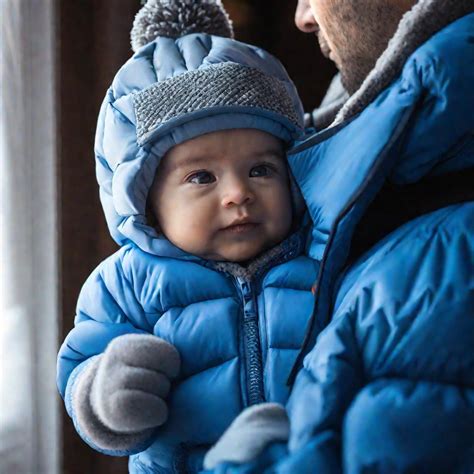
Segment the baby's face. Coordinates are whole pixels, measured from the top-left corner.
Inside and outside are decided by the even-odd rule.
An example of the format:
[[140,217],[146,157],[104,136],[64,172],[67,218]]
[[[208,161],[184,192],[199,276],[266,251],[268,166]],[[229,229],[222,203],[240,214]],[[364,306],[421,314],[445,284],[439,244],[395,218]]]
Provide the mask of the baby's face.
[[292,209],[285,153],[280,140],[265,132],[251,129],[235,129],[209,133],[187,141],[172,148],[165,156],[159,166],[150,194],[151,207],[158,221],[160,230],[174,245],[190,253],[207,259],[239,262],[247,260],[282,241],[289,233],[292,220]]

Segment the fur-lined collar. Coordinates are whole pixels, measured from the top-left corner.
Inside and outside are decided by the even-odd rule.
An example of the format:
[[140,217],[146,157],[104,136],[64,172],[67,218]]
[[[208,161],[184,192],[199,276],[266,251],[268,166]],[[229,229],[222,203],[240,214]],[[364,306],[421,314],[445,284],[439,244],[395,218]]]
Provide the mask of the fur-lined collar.
[[371,103],[400,73],[409,56],[420,46],[436,33],[454,21],[474,11],[474,5],[472,0],[419,0],[402,18],[394,35],[388,44],[387,48],[378,59],[374,68],[368,75],[360,87],[345,103],[337,114],[331,126],[336,125],[356,115]]

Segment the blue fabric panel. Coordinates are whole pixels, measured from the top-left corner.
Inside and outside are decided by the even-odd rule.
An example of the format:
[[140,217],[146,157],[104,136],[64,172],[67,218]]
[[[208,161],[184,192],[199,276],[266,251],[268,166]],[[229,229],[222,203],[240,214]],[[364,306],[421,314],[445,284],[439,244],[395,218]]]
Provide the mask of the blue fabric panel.
[[[398,80],[395,86],[381,94],[379,98],[362,112],[358,119],[337,130],[334,134],[319,144],[317,135],[301,146],[303,149],[287,156],[294,177],[304,198],[313,223],[312,240],[309,256],[317,260],[321,260],[334,222],[350,200],[364,184],[378,159],[400,122],[414,106],[418,99],[420,92],[419,84],[415,83],[401,87]],[[372,118],[375,113],[378,118],[374,123]]]
[[108,104],[105,111],[105,120],[114,125],[105,128],[103,138],[103,153],[107,158],[108,167],[114,171],[119,164],[134,159],[138,151],[137,139],[135,131],[135,126],[120,112],[112,105]]
[[[281,457],[277,459],[274,466],[269,467],[268,472],[283,474],[289,473],[308,474],[320,473],[323,474],[342,474],[340,454],[341,450],[341,438],[339,434],[331,430],[327,430],[318,433],[301,449],[285,458]],[[255,474],[259,472],[255,470]]]
[[348,274],[340,291],[344,295],[339,303],[338,313],[354,305],[354,294],[358,295],[356,302],[358,315],[357,326],[358,345],[363,348],[362,355],[367,374],[371,377],[402,374],[408,377],[425,377],[444,383],[474,383],[474,354],[472,350],[474,339],[474,319],[467,308],[474,308],[474,203],[445,208],[423,217],[404,226],[378,247],[362,266],[358,265]]
[[281,265],[271,269],[264,277],[262,284],[263,287],[291,288],[292,289],[306,291],[310,291],[319,270],[319,263],[304,256],[300,256],[283,265]]
[[[237,359],[232,360],[189,378],[180,383],[172,393],[170,400],[170,415],[169,422],[158,431],[155,443],[146,451],[138,455],[139,462],[150,466],[157,464],[162,468],[171,469],[179,452],[181,443],[185,443],[188,448],[201,445],[208,445],[214,442],[229,425],[233,419],[243,409],[240,394],[240,365]],[[213,421],[210,425],[209,420]]]
[[[170,429],[179,434],[179,438],[185,442],[191,442],[195,445],[212,443],[229,425],[234,418],[242,410],[242,401],[240,395],[240,365],[238,359],[235,358],[216,367],[212,367],[207,370],[181,382],[173,393],[170,408],[175,415],[175,423],[170,423]],[[212,425],[208,421],[212,419]]]
[[123,248],[100,264],[89,277],[83,286],[78,300],[75,324],[92,319],[98,322],[111,323],[123,323],[129,321],[135,326],[150,330],[143,308],[132,285],[122,270],[122,260],[129,250],[128,248]]
[[[474,95],[471,90],[474,79],[474,43],[472,39],[474,20],[474,13],[453,23],[439,33],[413,54],[404,69],[405,81],[420,80],[424,95],[423,106],[419,109],[416,123],[411,127],[407,137],[405,152],[402,156],[392,178],[397,183],[414,182],[435,169],[453,154],[454,148],[474,134]],[[450,166],[444,165],[445,171],[462,169],[457,159],[451,159]],[[474,153],[463,157],[463,167],[474,166]]]
[[112,86],[113,97],[117,98],[128,95],[132,93],[147,87],[157,80],[155,71],[152,66],[152,62],[153,52],[156,44],[152,43],[147,45],[128,60],[120,69],[113,81]]
[[429,381],[388,378],[379,380],[365,387],[359,394],[348,411],[345,421],[342,443],[343,447],[344,473],[353,474],[368,471],[398,473],[416,472],[422,474],[449,472],[469,474],[474,466],[474,389],[435,383]]
[[280,289],[282,288],[267,287],[264,291],[264,295],[265,313],[267,317],[267,326],[266,330],[267,334],[269,347],[278,348],[300,348],[304,337],[306,328],[306,324],[312,313],[314,302],[314,297],[309,289],[305,290],[294,290],[290,288]]
[[232,297],[225,299],[215,299],[199,303],[191,304],[183,308],[174,308],[167,311],[157,323],[154,329],[154,334],[167,340],[176,346],[180,354],[182,363],[181,377],[185,378],[236,357],[239,353],[237,336],[238,332],[240,307]]
[[[197,264],[180,260],[161,258],[142,252],[136,248],[124,259],[125,271],[133,283],[134,290],[138,296],[146,312],[159,311],[163,312],[174,307],[180,307],[184,308],[189,305],[214,299],[235,297],[235,290],[231,282],[223,274]],[[202,283],[197,286],[196,282]]]
[[291,387],[286,384],[290,370],[295,362],[297,355],[299,351],[299,347],[295,349],[277,348],[269,347],[264,369],[264,389],[266,401],[279,403],[285,405],[288,399]]
[[213,53],[214,45],[213,37],[208,35],[196,34],[192,34],[176,39],[176,45],[179,49],[182,55],[187,71],[194,70],[207,65],[206,58]]
[[173,38],[159,37],[155,41],[156,45],[153,56],[153,67],[156,73],[157,81],[161,81],[183,73],[187,71],[186,63],[181,52]]
[[[233,463],[228,463],[226,462],[221,464],[214,470],[198,471],[202,474],[210,474],[211,472],[214,474],[239,474],[262,473],[267,473],[267,468],[272,466],[277,460],[283,458],[287,453],[287,446],[283,443],[274,443],[266,448],[260,457],[254,461],[249,462],[247,465],[240,465]],[[296,471],[288,470],[287,473]]]
[[305,358],[304,365],[297,378],[287,406],[292,428],[289,443],[290,452],[296,452],[303,448],[316,434],[331,431],[336,438],[340,435],[341,424],[344,414],[353,398],[363,383],[363,376],[362,367],[358,358],[358,348],[354,335],[354,324],[355,314],[345,314],[335,317],[332,324],[321,333],[314,348]]
[[[352,435],[345,441],[347,472],[358,472],[371,466],[371,456],[387,468],[387,472],[398,472],[398,466],[411,465],[411,453],[394,444],[401,429],[412,431],[412,423],[417,424],[416,409],[407,408],[407,415],[393,416],[400,424],[400,429],[387,419],[388,410],[404,406],[405,400],[397,387],[397,378],[411,380],[406,396],[417,391],[417,397],[431,399],[430,386],[440,386],[435,390],[440,393],[445,389],[446,402],[437,395],[426,409],[441,411],[436,427],[441,436],[450,436],[449,411],[443,411],[444,403],[453,403],[457,396],[464,403],[458,403],[456,417],[470,417],[474,409],[469,394],[459,395],[460,388],[472,386],[474,361],[473,348],[474,321],[472,310],[474,306],[474,202],[446,208],[412,221],[388,237],[351,268],[341,285],[333,321],[320,335],[315,347],[304,360],[304,367],[296,381],[288,406],[292,424],[290,447],[291,457],[284,462],[290,465],[298,458],[302,458],[301,470],[314,461],[310,456],[304,461],[305,446],[322,433],[330,432],[336,440],[340,438],[343,418],[354,398],[367,380],[371,381],[384,393],[382,406],[371,418],[368,405],[361,405],[353,422]],[[369,441],[375,437],[386,446],[372,449]],[[429,459],[431,455],[415,446],[417,455]],[[358,427],[373,433],[366,441]],[[378,427],[382,419],[388,421],[377,434]],[[466,453],[466,445],[455,444],[459,450]],[[426,450],[430,447],[431,438],[425,437]],[[462,428],[463,436],[472,435],[467,428]],[[445,460],[451,466],[455,457]],[[431,380],[432,385],[422,383],[426,379]],[[426,429],[436,425],[425,424]]]

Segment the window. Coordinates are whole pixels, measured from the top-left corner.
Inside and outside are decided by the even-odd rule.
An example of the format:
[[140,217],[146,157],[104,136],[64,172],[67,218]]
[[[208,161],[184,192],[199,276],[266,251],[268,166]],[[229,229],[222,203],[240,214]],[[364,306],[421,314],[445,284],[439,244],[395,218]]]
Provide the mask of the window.
[[43,473],[54,474],[58,472],[58,399],[55,386],[55,362],[57,347],[57,273],[55,147],[54,64],[53,0],[1,0],[2,31],[1,52],[2,85],[0,122],[1,144],[0,171],[0,356],[0,471],[7,473]]

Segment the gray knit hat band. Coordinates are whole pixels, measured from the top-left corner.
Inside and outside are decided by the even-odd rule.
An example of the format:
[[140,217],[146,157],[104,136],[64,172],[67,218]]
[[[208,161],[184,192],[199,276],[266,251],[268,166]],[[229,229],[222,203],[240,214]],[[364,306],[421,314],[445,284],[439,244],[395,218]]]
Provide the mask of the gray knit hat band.
[[231,62],[226,62],[190,71],[156,83],[149,87],[133,95],[133,100],[136,118],[137,140],[139,145],[143,145],[155,130],[176,118],[199,111],[215,108],[228,107],[236,107],[262,109],[285,118],[297,128],[302,128],[300,117],[285,87],[284,82],[276,78],[265,74],[258,69]]

